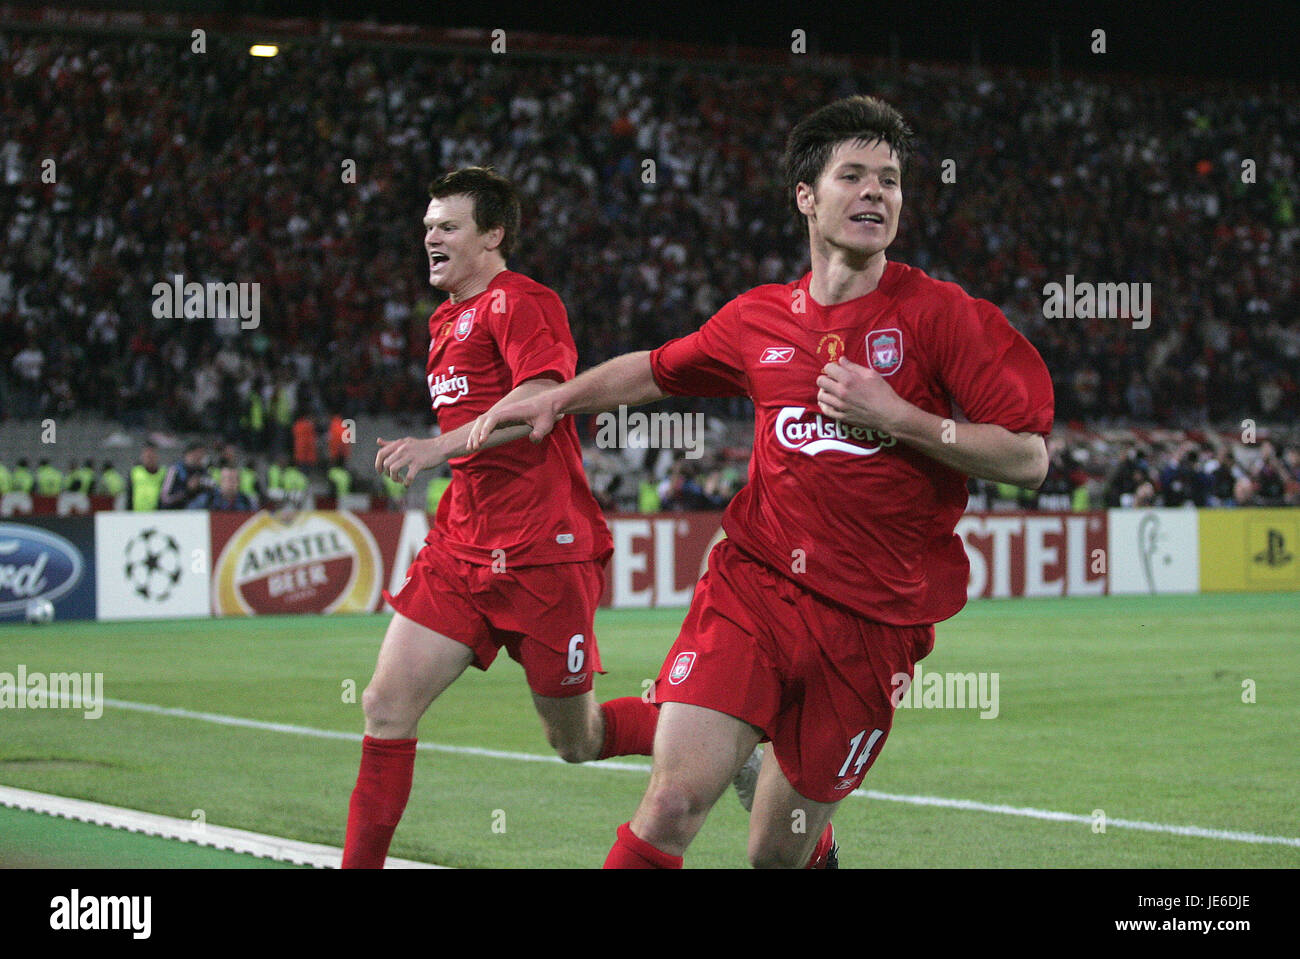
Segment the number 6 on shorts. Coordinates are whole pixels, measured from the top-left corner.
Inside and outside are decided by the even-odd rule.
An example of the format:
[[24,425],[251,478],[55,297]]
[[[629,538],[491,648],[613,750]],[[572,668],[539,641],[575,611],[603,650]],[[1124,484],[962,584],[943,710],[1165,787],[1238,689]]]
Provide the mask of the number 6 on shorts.
[[574,634],[569,641],[567,657],[567,666],[570,673],[576,673],[580,672],[585,661],[585,652],[582,647],[584,640],[584,634]]

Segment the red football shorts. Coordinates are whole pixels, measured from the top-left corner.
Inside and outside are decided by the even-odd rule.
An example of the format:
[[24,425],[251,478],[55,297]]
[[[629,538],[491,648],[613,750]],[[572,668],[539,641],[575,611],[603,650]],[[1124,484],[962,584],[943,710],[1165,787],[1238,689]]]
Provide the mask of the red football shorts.
[[711,551],[708,570],[697,585],[689,613],[659,675],[655,691],[656,701],[694,704],[728,714],[763,730],[787,779],[799,794],[817,802],[836,803],[857,788],[876,758],[892,725],[895,691],[905,692],[915,663],[933,650],[934,625],[899,627],[874,622],[818,596],[749,557],[727,539]]
[[426,543],[412,564],[406,581],[395,595],[382,594],[395,611],[415,622],[470,647],[474,653],[473,666],[486,671],[502,648],[523,667],[530,690],[544,697],[569,697],[590,691],[594,673],[603,672],[593,628],[594,613],[602,593],[606,559],[493,571],[492,567],[466,562]]

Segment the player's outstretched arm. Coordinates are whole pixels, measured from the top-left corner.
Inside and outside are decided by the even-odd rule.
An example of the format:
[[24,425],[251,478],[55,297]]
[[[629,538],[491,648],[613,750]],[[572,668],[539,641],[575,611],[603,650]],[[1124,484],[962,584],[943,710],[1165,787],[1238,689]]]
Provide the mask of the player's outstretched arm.
[[[466,455],[471,451],[466,444],[475,422],[471,421],[452,431],[429,438],[406,438],[389,442],[381,438],[377,442],[380,446],[375,465],[377,471],[409,486],[420,471],[440,466],[450,459]],[[556,385],[548,379],[533,379],[521,384],[498,403],[523,400],[550,390]],[[529,434],[530,430],[527,426],[513,425],[495,430],[479,448],[486,449],[519,439]],[[404,468],[407,475],[401,475]]]
[[885,432],[936,460],[967,475],[1031,489],[1039,488],[1045,479],[1049,461],[1043,436],[1033,433],[1015,433],[995,424],[958,423],[925,411],[899,396],[878,372],[843,359],[826,366],[817,381],[819,405],[823,413],[837,420]]
[[512,393],[475,421],[467,446],[471,451],[480,447],[499,427],[523,424],[528,427],[530,439],[538,443],[552,430],[556,422],[566,414],[601,412],[622,405],[638,405],[661,399],[669,395],[659,388],[652,374],[649,350],[619,356],[587,371],[572,380],[521,400],[514,400]]

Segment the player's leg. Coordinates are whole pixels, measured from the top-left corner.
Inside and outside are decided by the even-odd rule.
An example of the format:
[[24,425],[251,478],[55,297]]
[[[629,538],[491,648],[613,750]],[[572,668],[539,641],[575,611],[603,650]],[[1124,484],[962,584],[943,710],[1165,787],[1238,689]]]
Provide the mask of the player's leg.
[[928,653],[933,643],[933,627],[895,627],[867,621],[844,610],[832,608],[813,595],[797,597],[809,642],[801,646],[796,668],[802,694],[786,703],[770,727],[772,739],[759,775],[751,821],[749,854],[752,865],[765,868],[838,868],[838,856],[829,822],[838,803],[860,785],[884,747],[891,729],[895,709],[892,694],[902,677],[910,677],[915,660]]
[[568,762],[577,763],[628,755],[651,756],[658,717],[658,708],[640,697],[623,697],[597,704],[593,691],[588,690],[580,695],[569,697],[544,696],[534,692],[533,699],[548,742],[561,758]]
[[773,748],[768,748],[765,753],[758,779],[751,816],[748,849],[749,862],[756,868],[803,868],[813,866],[815,860],[824,861],[833,843],[830,821],[838,803],[817,802],[798,794],[781,769]]
[[604,584],[603,560],[523,569],[494,577],[492,593],[481,598],[508,654],[522,664],[547,741],[565,761],[578,763],[620,755],[651,755],[658,708],[639,697],[624,697],[599,705],[592,691],[595,673],[602,672],[599,647],[594,632],[594,616]]
[[655,737],[653,767],[647,790],[631,822],[620,827],[618,838],[606,861],[606,868],[643,868],[680,866],[680,858],[703,824],[710,809],[732,781],[761,738],[761,731],[745,722],[713,709],[670,701],[662,705]]
[[381,868],[410,794],[415,754],[415,735],[419,720],[430,704],[471,664],[474,654],[470,648],[395,612],[383,641],[374,675],[362,696],[365,724],[360,770],[350,803],[342,867],[347,868]]
[[565,762],[580,763],[599,759],[604,738],[605,722],[600,706],[596,703],[594,692],[588,690],[580,695],[568,697],[543,696],[533,692],[533,701],[549,744]]
[[362,696],[366,735],[378,739],[402,739],[414,737],[420,719],[433,701],[460,676],[473,660],[474,652],[468,645],[449,638],[396,612],[384,637],[373,677]]
[[[651,780],[634,820],[619,829],[619,838],[605,864],[609,868],[679,867],[681,854],[696,835],[712,805],[745,765],[781,705],[780,651],[772,647],[765,625],[780,619],[767,608],[775,573],[766,577],[745,558],[725,539],[710,554],[709,568],[696,586],[691,608],[658,676],[654,691],[660,707]],[[759,581],[751,583],[756,568]]]

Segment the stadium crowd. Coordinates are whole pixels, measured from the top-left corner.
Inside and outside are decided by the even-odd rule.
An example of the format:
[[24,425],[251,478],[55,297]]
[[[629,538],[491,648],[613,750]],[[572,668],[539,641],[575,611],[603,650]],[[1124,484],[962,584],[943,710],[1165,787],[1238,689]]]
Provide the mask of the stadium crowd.
[[[237,439],[242,450],[274,463],[293,454],[297,424],[365,413],[401,414],[427,423],[424,359],[434,294],[426,284],[419,218],[432,176],[459,165],[490,163],[517,182],[525,199],[525,241],[513,267],[554,287],[567,306],[582,367],[692,331],[730,297],[759,283],[789,281],[807,269],[793,218],[774,217],[779,154],[793,119],[835,97],[866,88],[898,106],[918,130],[922,148],[906,177],[903,222],[891,255],[996,303],[1041,352],[1055,380],[1058,423],[1186,428],[1237,422],[1293,423],[1300,420],[1300,292],[1294,144],[1300,141],[1300,104],[1278,91],[1087,78],[1048,83],[1013,73],[919,65],[854,77],[815,72],[491,56],[302,44],[269,61],[249,58],[240,44],[212,35],[204,55],[177,39],[0,33],[0,224],[0,419],[101,412],[129,426]],[[1192,443],[1165,449],[1118,445],[1105,463],[1060,448],[1045,495],[1072,495],[1092,477],[1093,504],[1296,502],[1298,450],[1270,444],[1243,463],[1213,446]],[[1043,287],[1071,276],[1092,282],[1151,283],[1154,310],[1149,329],[1133,329],[1129,319],[1046,319]],[[258,283],[260,316],[254,329],[232,316],[160,317],[153,288],[179,275],[186,281]],[[660,475],[655,495],[671,503],[724,503],[745,472],[726,462],[701,471],[683,461]],[[709,401],[713,414],[746,416],[743,401]]]
[[136,510],[187,509],[249,511],[265,506],[299,503],[314,487],[337,502],[353,492],[388,497],[396,507],[407,499],[404,485],[359,477],[347,467],[348,451],[340,451],[328,462],[304,456],[300,446],[292,457],[284,453],[265,463],[243,451],[232,441],[209,448],[199,440],[190,440],[172,463],[166,463],[155,443],[145,442],[134,465],[120,467],[115,459],[70,461],[62,471],[47,458],[40,458],[34,467],[26,457],[9,464],[0,461],[0,498],[12,493],[51,499],[69,493],[111,498],[115,508]]
[[[1211,507],[1300,505],[1300,446],[1282,447],[1270,439],[1245,447],[1220,441],[1186,439],[1175,442],[1075,443],[1056,438],[1048,445],[1052,463],[1045,483],[1037,492],[971,479],[971,509],[1083,510],[1102,507],[1185,506]],[[157,448],[147,443],[135,465],[121,470],[113,460],[69,462],[63,471],[45,458],[33,465],[26,459],[0,463],[0,496],[14,491],[55,498],[65,491],[118,498],[126,509],[182,508],[245,509],[296,501],[313,489],[336,502],[353,493],[383,498],[393,508],[404,508],[410,500],[402,483],[349,469],[349,449],[337,447],[331,457],[305,454],[303,446],[268,461],[250,455],[231,441],[210,450],[192,440],[173,464],[163,466]],[[696,459],[667,455],[644,470],[629,470],[620,457],[589,449],[585,463],[598,501],[606,509],[644,512],[722,510],[747,480],[747,451],[723,447]],[[445,468],[435,475],[426,489],[426,507],[432,512],[447,484]],[[626,481],[633,474],[653,477],[633,484]]]

